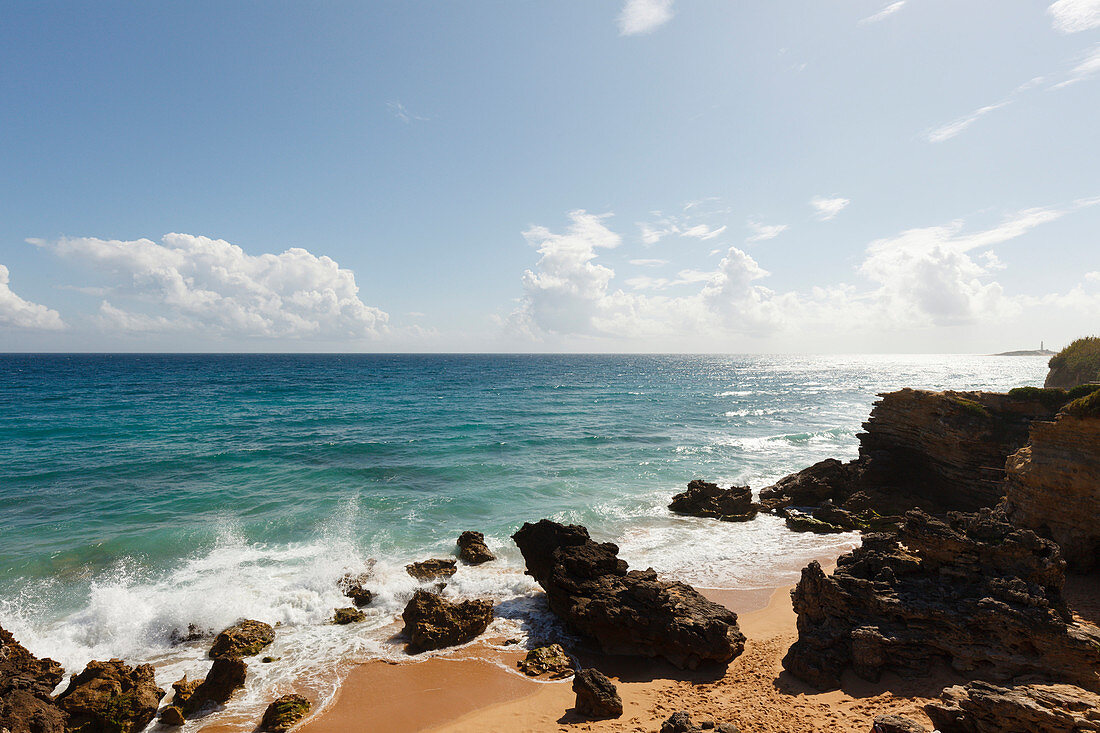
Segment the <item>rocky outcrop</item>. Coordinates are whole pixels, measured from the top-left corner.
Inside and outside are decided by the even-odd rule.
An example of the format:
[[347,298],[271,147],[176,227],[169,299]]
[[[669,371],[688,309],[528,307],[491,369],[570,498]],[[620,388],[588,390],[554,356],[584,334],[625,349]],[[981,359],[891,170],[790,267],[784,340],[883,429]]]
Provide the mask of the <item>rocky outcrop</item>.
[[794,532],[808,532],[819,534],[841,533],[848,530],[844,527],[818,519],[814,516],[808,515],[788,508],[784,513],[786,526]]
[[179,727],[185,725],[186,721],[183,709],[175,705],[169,705],[162,710],[159,716],[158,721],[161,725],[169,727]]
[[618,549],[613,543],[594,543],[584,527],[543,520],[535,524],[526,523],[513,536],[526,562],[527,571],[545,590],[550,609],[572,627],[596,640],[606,653],[661,657],[680,667],[694,668],[704,662],[727,663],[742,652],[745,640],[738,627],[736,614],[708,600],[684,583],[659,581],[654,570],[628,571],[628,564],[617,557]]
[[64,671],[59,663],[47,658],[39,659],[14,639],[11,633],[0,627],[0,729],[6,729],[14,733],[64,733],[67,716],[51,699],[52,692],[64,677]]
[[792,596],[799,634],[782,663],[793,675],[821,689],[838,686],[841,672],[850,668],[859,676],[874,681],[886,669],[913,676],[927,675],[939,659],[970,678],[1003,679],[1034,673],[1094,690],[1100,689],[1100,629],[1073,623],[1061,595],[1065,567],[1055,544],[1027,530],[1017,529],[986,510],[977,514],[950,513],[944,522],[919,511],[909,512],[897,535],[865,534],[863,546],[840,558],[834,575],[826,576],[816,562],[805,568]]
[[622,701],[615,686],[608,677],[596,669],[590,668],[577,672],[572,683],[572,688],[576,695],[575,710],[583,716],[596,719],[605,719],[622,717],[623,711]]
[[248,665],[238,656],[222,656],[215,659],[204,680],[200,682],[183,680],[173,684],[175,694],[172,704],[180,708],[186,714],[191,714],[211,704],[223,704],[228,701],[234,692],[245,684]]
[[495,560],[495,555],[491,552],[486,544],[482,533],[473,531],[463,531],[458,538],[457,543],[459,550],[459,558],[464,562],[471,565],[476,565]]
[[361,622],[366,619],[366,614],[354,607],[336,608],[334,614],[333,623],[339,625],[344,625]]
[[660,733],[700,733],[705,730],[714,730],[718,733],[739,733],[739,729],[734,724],[717,724],[712,720],[704,720],[697,724],[693,721],[688,713],[684,711],[677,711],[661,724]]
[[895,715],[880,715],[874,719],[871,733],[928,733],[928,729],[924,726],[917,723],[906,717]]
[[433,580],[452,577],[456,571],[456,559],[442,559],[434,558],[427,560],[413,563],[406,565],[406,570],[410,576],[421,581]]
[[404,624],[403,632],[408,638],[407,650],[412,654],[466,643],[483,633],[492,620],[492,602],[485,600],[469,600],[458,603],[451,602],[437,595],[418,589],[401,614]]
[[165,691],[156,685],[154,668],[146,663],[132,668],[118,658],[107,661],[91,661],[82,672],[71,679],[67,687],[56,699],[57,705],[69,715],[68,728],[83,733],[135,733],[145,728],[155,715]]
[[563,679],[573,675],[575,671],[575,664],[561,645],[555,643],[547,646],[531,649],[527,654],[525,659],[517,662],[518,668],[527,675],[533,677],[547,677],[551,679]]
[[[1005,458],[1025,445],[1032,422],[1052,419],[1063,402],[1051,399],[1041,390],[1014,390],[1007,394],[983,392],[939,392],[905,389],[880,395],[860,436],[859,459],[846,463],[828,459],[792,475],[761,491],[761,505],[773,512],[788,507],[817,507],[827,501],[852,515],[851,529],[875,530],[888,525],[910,508],[921,508],[932,513],[975,510],[996,505],[1004,495]],[[815,513],[813,518],[832,523]]]
[[1006,688],[983,682],[972,682],[962,686],[954,686],[943,690],[941,701],[925,705],[926,712],[940,733],[1082,733],[1086,731],[1100,731],[1100,696],[1072,685],[1056,684],[1032,684]]
[[211,659],[224,656],[235,657],[244,657],[256,655],[274,641],[275,635],[274,628],[270,625],[256,620],[244,620],[226,629],[217,636],[208,654]]
[[261,719],[260,730],[275,733],[284,733],[288,731],[308,714],[311,704],[305,697],[295,694],[288,694],[278,698],[269,705]]
[[1007,517],[1016,525],[1029,528],[1056,541],[1071,569],[1086,572],[1095,567],[1100,559],[1100,432],[1100,417],[1079,417],[1063,412],[1052,422],[1037,422],[1032,427],[1029,444],[1009,457],[1006,468],[1006,496],[1004,506]]
[[370,604],[373,599],[373,592],[367,589],[366,585],[373,574],[368,572],[366,573],[346,573],[338,580],[338,585],[342,593],[347,597],[351,599],[356,607],[362,607]]
[[758,510],[752,499],[752,490],[747,486],[733,486],[728,489],[723,489],[713,483],[700,480],[692,480],[688,485],[686,491],[674,496],[668,508],[676,513],[693,516],[714,518],[724,521],[748,521],[755,517]]

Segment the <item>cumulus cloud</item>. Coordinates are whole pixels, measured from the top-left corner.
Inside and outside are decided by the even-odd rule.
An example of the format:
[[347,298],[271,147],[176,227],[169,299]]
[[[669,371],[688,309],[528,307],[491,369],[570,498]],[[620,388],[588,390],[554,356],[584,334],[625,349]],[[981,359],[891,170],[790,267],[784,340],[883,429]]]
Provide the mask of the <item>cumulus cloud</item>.
[[870,16],[864,18],[859,21],[859,24],[865,24],[876,23],[883,20],[901,10],[906,4],[906,0],[899,0],[886,6],[878,12]]
[[66,327],[58,312],[43,305],[28,301],[15,294],[10,288],[10,273],[6,266],[0,264],[0,326],[37,330],[59,330]]
[[625,36],[649,33],[669,21],[673,16],[673,0],[627,0],[624,5],[618,18],[620,34]]
[[815,196],[810,200],[810,204],[814,210],[817,218],[823,221],[828,221],[834,219],[850,203],[849,199],[840,197],[830,198],[819,196]]
[[66,258],[82,262],[112,282],[111,297],[129,300],[139,309],[125,309],[103,300],[96,320],[103,328],[138,332],[188,330],[219,337],[363,339],[376,336],[386,329],[388,314],[360,300],[354,274],[326,256],[317,256],[302,248],[291,248],[280,254],[251,255],[223,240],[173,233],[156,242],[146,239],[126,241],[85,238],[66,238],[52,242],[30,240]]
[[1064,33],[1073,33],[1092,29],[1100,26],[1100,0],[1059,0],[1048,7],[1048,13],[1052,16],[1054,28]]
[[752,234],[746,238],[746,242],[751,243],[770,240],[776,237],[788,228],[787,224],[771,225],[767,225],[751,219],[746,223]]

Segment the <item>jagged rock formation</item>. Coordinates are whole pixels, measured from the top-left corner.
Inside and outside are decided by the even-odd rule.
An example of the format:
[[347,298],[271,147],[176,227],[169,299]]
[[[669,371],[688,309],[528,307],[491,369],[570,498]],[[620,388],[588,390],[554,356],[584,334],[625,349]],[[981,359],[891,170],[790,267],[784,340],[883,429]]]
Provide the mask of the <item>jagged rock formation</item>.
[[972,682],[962,686],[954,686],[943,690],[941,701],[925,705],[925,711],[940,733],[1082,733],[1086,731],[1100,731],[1100,696],[1072,685],[1056,684],[1032,684],[1006,688],[982,682]]
[[269,705],[261,719],[260,730],[275,733],[284,733],[290,729],[308,714],[311,706],[310,702],[301,695],[289,694],[278,698]]
[[957,671],[972,678],[1003,679],[1030,673],[1100,691],[1100,629],[1073,623],[1061,595],[1065,569],[1055,544],[1027,530],[1017,529],[986,510],[977,514],[950,513],[944,522],[919,511],[910,511],[897,535],[865,534],[863,546],[839,558],[836,572],[827,577],[815,561],[806,568],[792,596],[800,636],[782,662],[794,676],[822,689],[838,685],[841,672],[847,668],[874,682],[884,669],[915,676],[928,675],[937,659],[948,663]]
[[471,565],[476,565],[495,560],[495,556],[486,545],[483,533],[472,531],[463,531],[456,542],[459,549],[459,558],[464,562]]
[[373,574],[369,572],[359,573],[348,573],[344,574],[338,581],[338,585],[342,593],[347,597],[351,599],[356,607],[362,607],[370,604],[373,599],[373,592],[366,588],[366,586]]
[[456,559],[441,559],[435,558],[427,560],[413,563],[406,565],[406,570],[411,577],[423,581],[452,577],[456,571]]
[[705,730],[714,730],[718,733],[739,733],[738,727],[729,723],[717,724],[712,720],[704,720],[697,725],[686,711],[680,711],[674,713],[662,723],[660,733],[700,733]]
[[1049,370],[1044,386],[1050,388],[1070,389],[1084,384],[1100,382],[1100,337],[1085,337],[1074,341],[1049,360]]
[[895,715],[880,715],[874,719],[871,733],[929,733],[927,728],[906,717]]
[[408,638],[407,651],[415,653],[457,645],[470,641],[484,632],[493,619],[492,604],[489,600],[469,600],[458,603],[451,602],[437,595],[418,589],[403,611],[402,616],[405,625],[403,631]]
[[575,709],[580,714],[589,718],[600,719],[619,718],[623,713],[622,701],[615,686],[608,677],[601,672],[593,668],[588,668],[577,672],[572,683],[572,688],[576,695]]
[[551,679],[562,679],[571,676],[575,673],[575,664],[560,644],[553,643],[547,646],[531,649],[523,660],[517,661],[517,667],[528,676],[537,677],[545,676]]
[[817,506],[828,500],[854,516],[850,529],[875,529],[877,525],[886,525],[910,508],[918,507],[936,513],[950,510],[971,511],[996,505],[1003,496],[1004,460],[1027,443],[1029,427],[1036,420],[1051,420],[1062,403],[1045,398],[1040,390],[1016,390],[1008,394],[981,392],[935,392],[907,389],[880,395],[860,436],[859,458],[846,464],[830,458],[788,477],[761,491],[761,505],[773,511],[792,506],[800,507]]
[[67,716],[51,699],[52,692],[64,677],[64,671],[59,663],[49,658],[39,659],[14,639],[11,633],[0,627],[0,729],[6,729],[13,733],[64,733]]
[[275,631],[271,625],[253,620],[244,620],[226,629],[217,636],[208,654],[211,659],[224,656],[235,657],[253,656],[272,643],[275,637]]
[[[189,715],[198,711],[210,704],[225,704],[236,690],[244,685],[248,666],[239,656],[222,656],[216,657],[204,680],[189,680],[185,677],[172,685],[175,692],[170,707],[177,707],[182,715]],[[172,713],[172,719],[177,717]]]
[[618,547],[611,543],[599,544],[591,540],[586,529],[578,525],[564,526],[547,519],[534,524],[526,523],[513,536],[526,562],[527,572],[545,589],[550,609],[575,629],[595,639],[606,653],[661,657],[680,667],[694,668],[705,662],[727,663],[743,651],[745,640],[738,627],[736,614],[708,600],[686,584],[658,580],[654,570],[628,571],[628,564],[617,557]]
[[361,611],[354,607],[335,608],[334,614],[333,623],[339,625],[344,625],[361,622],[366,619],[366,615]]
[[733,486],[728,489],[723,489],[712,483],[700,480],[692,480],[687,486],[687,490],[674,496],[668,508],[676,513],[693,516],[715,518],[725,521],[748,521],[755,517],[758,510],[752,499],[752,490],[747,486]]
[[56,699],[57,705],[69,715],[66,729],[83,733],[135,733],[144,729],[154,716],[165,691],[156,685],[154,668],[146,663],[132,669],[118,658],[107,661],[91,661],[82,672],[71,679],[67,687]]
[[1071,569],[1087,572],[1100,562],[1100,427],[1100,417],[1087,416],[1079,417],[1063,412],[1052,422],[1037,422],[1032,427],[1029,444],[1009,457],[1007,464],[1005,511],[1010,521],[1019,526],[1029,528],[1056,541]]

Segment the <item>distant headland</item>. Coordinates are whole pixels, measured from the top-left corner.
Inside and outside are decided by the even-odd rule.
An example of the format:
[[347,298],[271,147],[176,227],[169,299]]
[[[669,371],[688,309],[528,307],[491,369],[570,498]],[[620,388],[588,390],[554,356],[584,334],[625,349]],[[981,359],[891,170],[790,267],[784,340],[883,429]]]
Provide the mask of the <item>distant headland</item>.
[[996,356],[1053,356],[1057,352],[1045,349],[1045,343],[1041,341],[1040,348],[1037,350],[1019,350],[1009,351],[993,354]]

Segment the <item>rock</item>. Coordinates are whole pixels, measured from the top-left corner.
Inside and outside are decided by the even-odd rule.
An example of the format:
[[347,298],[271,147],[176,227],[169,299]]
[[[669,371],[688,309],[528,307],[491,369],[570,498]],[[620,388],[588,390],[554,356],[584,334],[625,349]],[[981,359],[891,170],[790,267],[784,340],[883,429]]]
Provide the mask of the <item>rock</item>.
[[[196,712],[209,703],[224,704],[236,690],[244,685],[248,666],[240,657],[218,656],[214,661],[204,680],[192,689],[191,694],[183,701],[181,706],[185,713]],[[180,690],[177,688],[176,701],[180,698]]]
[[880,715],[875,718],[872,727],[871,733],[929,733],[927,728],[905,717],[896,715]]
[[540,647],[528,651],[525,659],[517,662],[519,669],[529,676],[535,677],[546,676],[552,679],[563,679],[574,674],[575,670],[574,662],[566,653],[561,645],[556,643]]
[[659,733],[698,733],[705,730],[715,730],[719,733],[739,733],[739,729],[734,724],[716,724],[711,720],[705,720],[696,725],[691,719],[687,712],[679,711],[670,716],[662,725]]
[[165,692],[156,685],[154,668],[146,663],[132,668],[119,659],[105,661],[91,661],[80,674],[72,678],[66,688],[56,699],[57,704],[69,715],[68,727],[84,733],[135,733],[142,730],[154,717]]
[[787,527],[793,531],[798,532],[811,532],[817,534],[842,533],[848,531],[843,527],[837,526],[793,510],[786,510],[785,522]]
[[356,607],[362,607],[370,604],[373,599],[373,592],[369,590],[364,586],[372,575],[371,573],[362,573],[358,574],[346,573],[338,580],[338,585],[345,596],[351,599]]
[[253,620],[244,620],[226,629],[217,635],[208,655],[211,659],[223,656],[239,657],[254,656],[274,641],[275,635],[274,629],[271,625]]
[[944,522],[919,511],[909,512],[897,535],[867,534],[861,547],[841,557],[834,575],[826,576],[816,562],[809,564],[792,594],[799,635],[782,664],[793,675],[821,689],[838,685],[841,672],[848,667],[864,679],[876,681],[884,669],[910,676],[927,676],[938,659],[946,662],[963,675],[1002,679],[1036,673],[1091,689],[1100,688],[1100,629],[1074,624],[1061,596],[1065,568],[1054,543],[1008,524],[988,509],[976,514],[950,513]]
[[188,680],[186,674],[184,677],[172,684],[174,694],[171,705],[182,709],[186,709],[189,700],[197,688],[202,684],[202,680]]
[[1075,733],[1087,731],[1100,731],[1100,696],[1072,685],[1056,684],[1032,684],[1006,688],[975,680],[963,686],[954,686],[943,690],[941,701],[927,704],[924,709],[940,733]]
[[547,519],[534,524],[526,523],[513,536],[526,562],[527,572],[545,589],[550,609],[576,630],[595,639],[606,653],[665,658],[676,666],[694,668],[705,662],[727,663],[742,652],[745,640],[738,627],[736,614],[704,597],[685,583],[659,581],[654,570],[628,571],[627,563],[617,557],[618,547],[610,543],[599,544],[591,540],[586,529],[578,525],[565,526]]
[[421,581],[432,580],[442,578],[448,578],[455,574],[456,570],[456,560],[452,559],[429,559],[429,560],[413,563],[405,566],[409,575]]
[[[1052,420],[1060,405],[1043,396],[1040,391],[1016,390],[1008,394],[981,392],[939,392],[905,389],[880,395],[860,436],[859,459],[845,464],[830,458],[785,478],[760,492],[762,506],[773,512],[787,507],[817,507],[827,500],[850,513],[870,509],[887,518],[916,507],[935,513],[952,510],[971,511],[996,505],[1004,495],[1005,459],[1027,443],[1029,427],[1036,420]],[[870,524],[871,517],[856,518]]]
[[409,639],[407,647],[410,654],[457,645],[470,641],[484,632],[493,619],[492,602],[485,600],[471,600],[455,603],[423,590],[418,589],[401,614],[405,625],[403,631]]
[[354,607],[335,608],[333,624],[341,625],[345,625],[364,621],[366,618],[366,614]]
[[260,726],[260,731],[269,731],[277,733],[282,733],[289,730],[309,713],[311,705],[306,698],[296,694],[289,694],[280,697],[271,703],[265,711]]
[[173,646],[177,646],[182,644],[200,640],[208,636],[209,633],[191,622],[185,630],[173,629],[169,636],[169,643]]
[[489,549],[485,543],[483,533],[470,531],[463,531],[456,542],[459,548],[459,558],[464,562],[471,565],[476,565],[495,560],[495,556]]
[[1049,371],[1044,384],[1045,388],[1055,388],[1070,389],[1084,384],[1100,382],[1100,337],[1094,336],[1076,339],[1048,361]]
[[0,627],[0,730],[6,729],[12,733],[64,733],[68,715],[56,705],[51,697],[52,691],[63,680],[64,672],[60,664],[49,658],[39,659],[14,639],[11,633]]
[[610,679],[596,669],[589,668],[577,672],[572,683],[573,690],[576,694],[575,708],[578,713],[586,717],[597,719],[618,718],[623,714],[623,708],[622,701],[615,686]]
[[757,509],[752,500],[751,488],[734,486],[728,489],[722,489],[715,484],[700,480],[694,480],[689,483],[685,492],[675,495],[669,505],[669,509],[676,513],[694,516],[716,518],[725,521],[745,521],[753,519],[757,513]]
[[282,657],[276,657],[266,656],[261,659],[261,663],[268,664],[273,663],[280,660]]
[[159,723],[164,726],[173,727],[183,726],[186,722],[183,711],[181,708],[174,705],[170,705],[163,709],[158,719]]
[[1019,526],[1029,528],[1056,541],[1070,568],[1079,572],[1089,572],[1100,559],[1100,508],[1100,417],[1089,416],[1079,417],[1063,412],[1052,422],[1037,422],[1032,425],[1029,444],[1009,457],[1006,466],[1006,494],[1004,509],[1009,520]]

